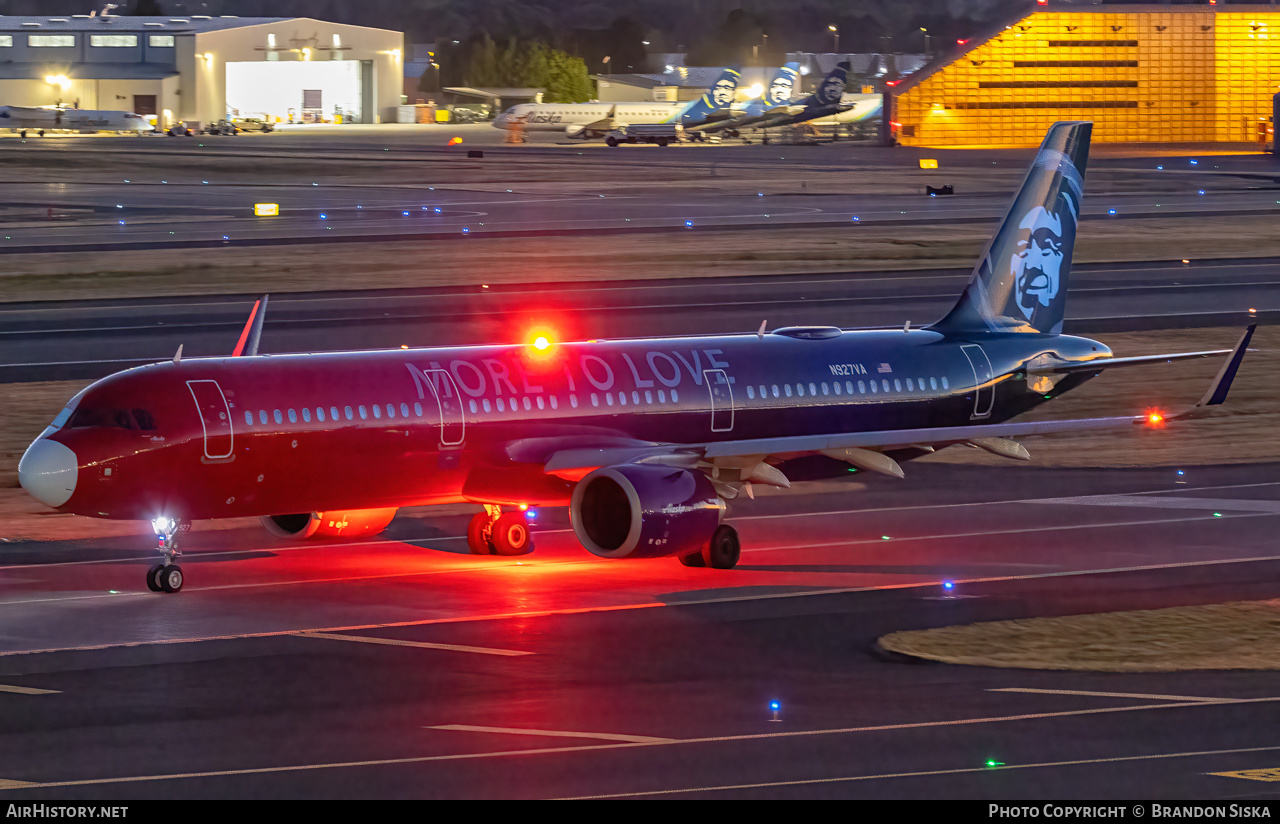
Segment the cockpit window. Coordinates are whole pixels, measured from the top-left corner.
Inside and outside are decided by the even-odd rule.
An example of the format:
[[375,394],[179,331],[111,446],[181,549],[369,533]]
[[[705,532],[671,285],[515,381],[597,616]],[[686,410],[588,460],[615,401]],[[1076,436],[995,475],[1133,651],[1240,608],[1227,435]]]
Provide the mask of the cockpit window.
[[96,427],[103,427],[148,431],[156,429],[153,415],[146,409],[106,409],[94,407],[84,407],[75,410],[71,416],[68,426],[73,429]]
[[143,431],[150,431],[156,429],[154,418],[148,410],[142,409],[133,409],[132,414],[137,424],[137,428]]

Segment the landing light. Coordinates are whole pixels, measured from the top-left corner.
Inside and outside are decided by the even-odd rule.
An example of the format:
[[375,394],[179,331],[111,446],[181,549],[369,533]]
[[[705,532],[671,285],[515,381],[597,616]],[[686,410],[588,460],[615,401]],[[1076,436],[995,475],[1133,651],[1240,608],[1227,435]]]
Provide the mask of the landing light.
[[447,145],[452,146],[461,144],[464,140],[460,137],[454,137],[449,140]]
[[1156,428],[1163,428],[1165,421],[1165,417],[1160,411],[1150,411],[1145,415],[1146,423],[1150,426]]

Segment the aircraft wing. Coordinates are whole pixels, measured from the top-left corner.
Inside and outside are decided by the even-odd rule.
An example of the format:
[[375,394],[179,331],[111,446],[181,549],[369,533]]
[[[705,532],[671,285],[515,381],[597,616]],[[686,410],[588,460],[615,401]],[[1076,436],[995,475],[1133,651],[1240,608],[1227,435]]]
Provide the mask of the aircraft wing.
[[1093,370],[1113,365],[1135,365],[1232,353],[1198,404],[1172,416],[1149,415],[1020,422],[823,434],[685,444],[654,444],[622,443],[594,448],[566,448],[553,451],[545,459],[544,472],[577,481],[596,468],[627,463],[643,463],[702,470],[708,474],[721,497],[732,498],[741,492],[753,497],[751,483],[788,487],[791,482],[772,464],[796,457],[819,454],[849,463],[854,467],[902,478],[904,473],[898,463],[883,452],[911,448],[929,450],[961,443],[1007,458],[1030,460],[1025,447],[1010,439],[1021,436],[1123,428],[1141,425],[1160,427],[1167,420],[1196,417],[1209,407],[1223,403],[1240,365],[1256,325],[1249,326],[1234,349],[1096,361],[1081,365]]

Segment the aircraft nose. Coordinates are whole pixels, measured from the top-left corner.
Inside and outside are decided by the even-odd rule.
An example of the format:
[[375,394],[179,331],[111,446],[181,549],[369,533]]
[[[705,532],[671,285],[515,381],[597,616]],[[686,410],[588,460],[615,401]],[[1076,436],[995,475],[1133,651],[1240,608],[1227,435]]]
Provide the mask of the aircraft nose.
[[19,481],[22,488],[39,501],[52,507],[57,507],[67,502],[75,490],[78,474],[78,463],[75,453],[65,445],[42,437],[34,441],[28,448],[19,463]]

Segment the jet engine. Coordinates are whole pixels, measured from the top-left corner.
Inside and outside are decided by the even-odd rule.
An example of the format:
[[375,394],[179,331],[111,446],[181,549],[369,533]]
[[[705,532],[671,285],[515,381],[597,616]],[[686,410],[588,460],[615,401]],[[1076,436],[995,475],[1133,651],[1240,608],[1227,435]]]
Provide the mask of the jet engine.
[[304,540],[312,538],[359,537],[378,534],[385,529],[397,511],[396,507],[384,509],[345,510],[266,516],[260,519],[269,532],[278,537],[296,540]]
[[718,525],[724,505],[717,495],[710,480],[700,472],[669,466],[628,464],[597,469],[583,478],[574,489],[570,504],[570,517],[576,537],[589,552],[604,558],[654,558],[696,552],[709,540]]
[[591,130],[580,124],[572,124],[565,127],[565,133],[567,137],[572,138],[590,139],[600,137],[601,133]]

